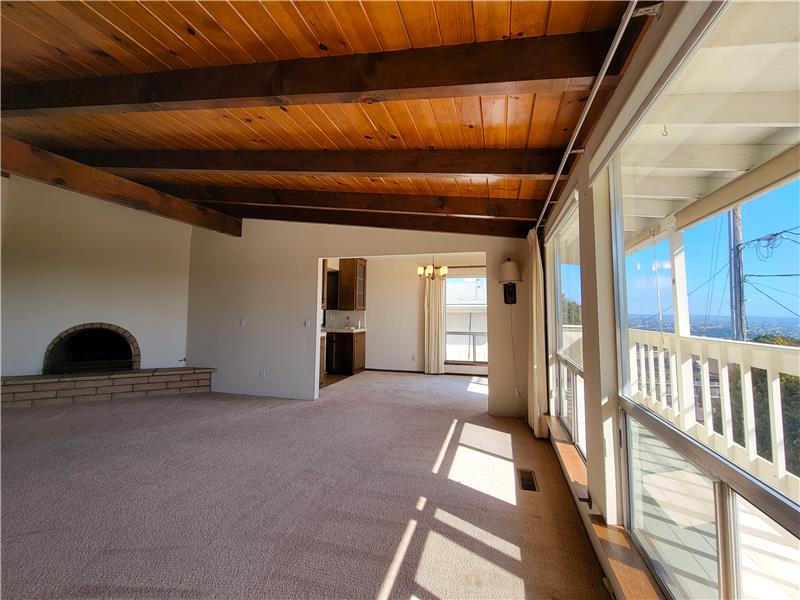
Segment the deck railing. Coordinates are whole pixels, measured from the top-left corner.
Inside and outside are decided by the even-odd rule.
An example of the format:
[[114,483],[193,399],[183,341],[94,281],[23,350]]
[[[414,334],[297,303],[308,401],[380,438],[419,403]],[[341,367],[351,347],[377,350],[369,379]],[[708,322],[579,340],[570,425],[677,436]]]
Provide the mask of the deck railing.
[[800,348],[690,336],[677,336],[671,333],[630,329],[628,333],[631,398],[646,406],[685,432],[795,501],[800,501],[799,433],[785,418],[795,416],[800,402],[796,397],[800,392]]

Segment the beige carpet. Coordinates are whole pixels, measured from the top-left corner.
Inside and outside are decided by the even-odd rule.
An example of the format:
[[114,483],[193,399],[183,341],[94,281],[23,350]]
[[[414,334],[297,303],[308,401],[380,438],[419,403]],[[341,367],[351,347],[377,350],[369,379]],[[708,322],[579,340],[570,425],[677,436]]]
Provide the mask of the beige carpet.
[[[536,441],[521,423],[486,416],[485,380],[453,376],[432,376],[366,372],[323,390],[320,401],[304,402],[217,394],[122,401],[100,405],[14,409],[2,413],[2,598],[379,598],[606,598],[601,573],[549,443]],[[520,491],[514,469],[534,468],[541,492]]]

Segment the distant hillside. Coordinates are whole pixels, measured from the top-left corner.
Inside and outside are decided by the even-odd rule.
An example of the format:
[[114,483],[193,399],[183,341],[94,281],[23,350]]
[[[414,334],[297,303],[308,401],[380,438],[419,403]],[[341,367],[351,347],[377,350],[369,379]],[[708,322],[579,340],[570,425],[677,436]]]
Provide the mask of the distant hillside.
[[800,347],[800,338],[796,338],[788,336],[768,334],[763,334],[752,339],[752,342],[785,346]]

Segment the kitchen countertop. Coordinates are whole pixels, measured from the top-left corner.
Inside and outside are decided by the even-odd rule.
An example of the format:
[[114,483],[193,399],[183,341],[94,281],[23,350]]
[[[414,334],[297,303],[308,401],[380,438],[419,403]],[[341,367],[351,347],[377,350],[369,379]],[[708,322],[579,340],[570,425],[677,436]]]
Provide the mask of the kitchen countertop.
[[330,327],[326,327],[321,330],[321,334],[330,332],[335,333],[356,333],[367,332],[366,328],[349,328],[341,327],[343,328]]

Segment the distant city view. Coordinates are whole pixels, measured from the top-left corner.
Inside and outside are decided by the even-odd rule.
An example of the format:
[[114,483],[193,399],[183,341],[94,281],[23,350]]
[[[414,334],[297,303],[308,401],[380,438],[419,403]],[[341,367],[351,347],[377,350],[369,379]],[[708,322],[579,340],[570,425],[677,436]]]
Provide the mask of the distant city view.
[[[789,317],[763,317],[753,316],[747,318],[747,331],[746,340],[751,341],[764,336],[778,336],[800,340],[800,319]],[[708,316],[704,315],[690,315],[690,333],[697,336],[727,339],[734,339],[731,321],[729,317]],[[628,318],[629,327],[649,331],[658,331],[673,332],[674,327],[672,314],[664,315],[660,324],[658,318],[652,315],[630,314]]]

